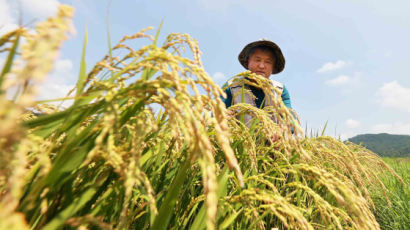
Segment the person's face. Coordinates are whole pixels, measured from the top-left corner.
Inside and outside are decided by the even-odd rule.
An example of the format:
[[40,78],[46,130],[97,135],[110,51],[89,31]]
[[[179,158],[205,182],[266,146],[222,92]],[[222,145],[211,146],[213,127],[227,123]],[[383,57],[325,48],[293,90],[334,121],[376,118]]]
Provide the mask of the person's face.
[[273,55],[272,53],[268,51],[264,51],[260,49],[256,49],[249,57],[248,62],[248,68],[251,72],[256,74],[261,75],[268,79],[272,73],[275,64],[275,60]]

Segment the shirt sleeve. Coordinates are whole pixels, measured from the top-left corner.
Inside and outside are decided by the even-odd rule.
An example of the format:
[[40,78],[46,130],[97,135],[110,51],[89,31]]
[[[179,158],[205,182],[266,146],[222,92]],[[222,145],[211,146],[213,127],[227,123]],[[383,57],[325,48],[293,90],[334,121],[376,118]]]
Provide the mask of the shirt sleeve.
[[225,83],[222,87],[223,90],[224,88],[224,91],[227,97],[225,98],[224,99],[221,95],[221,99],[225,104],[226,108],[229,108],[232,104],[232,94],[230,88],[229,86],[228,88],[228,83]]
[[[281,96],[284,103],[287,108],[288,106],[288,108],[293,110],[294,111],[291,105],[291,102],[290,95],[286,87],[284,85],[283,90],[283,91]],[[294,134],[294,129],[295,128],[291,127],[291,133]],[[294,114],[292,114],[295,119],[297,120],[297,116]]]
[[281,97],[283,102],[284,102],[285,106],[291,109],[292,109],[290,95],[286,87],[284,86],[283,85],[283,89]]

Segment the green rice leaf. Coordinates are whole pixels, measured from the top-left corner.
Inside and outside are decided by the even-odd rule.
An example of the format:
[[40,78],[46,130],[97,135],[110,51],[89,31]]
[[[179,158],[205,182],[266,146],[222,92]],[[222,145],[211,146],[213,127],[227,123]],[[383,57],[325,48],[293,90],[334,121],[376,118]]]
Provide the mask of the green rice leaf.
[[[0,88],[4,80],[5,75],[10,71],[12,66],[13,60],[16,54],[17,49],[19,44],[20,34],[16,32],[16,36],[11,49],[9,52],[8,56],[4,65],[2,71],[0,75]],[[0,90],[0,94],[2,93]]]
[[88,40],[87,31],[87,27],[85,27],[85,32],[83,46],[81,59],[79,76],[78,79],[76,86],[76,96],[82,95],[84,87],[86,79],[86,62],[85,58],[86,52],[86,48]]
[[202,230],[206,228],[206,209],[205,200],[202,204],[200,209],[198,213],[195,218],[194,222],[193,223],[189,229],[192,230]]
[[219,229],[225,229],[232,225],[232,224],[234,221],[242,211],[244,209],[240,209],[240,210],[231,215],[223,221],[219,227]]
[[173,213],[174,207],[176,202],[178,198],[179,193],[182,188],[182,185],[187,176],[187,173],[190,165],[191,159],[189,156],[184,163],[178,171],[178,173],[169,188],[166,196],[161,206],[158,214],[156,217],[151,229],[156,230],[162,230],[168,228],[168,224]]
[[321,136],[323,136],[326,130],[328,123],[328,122],[327,120],[322,131]]
[[71,205],[70,205],[61,212],[54,218],[45,226],[44,226],[43,230],[49,230],[60,229],[65,223],[68,219],[76,214],[93,196],[96,193],[97,189],[95,188],[91,188],[86,191],[80,196],[73,201]]

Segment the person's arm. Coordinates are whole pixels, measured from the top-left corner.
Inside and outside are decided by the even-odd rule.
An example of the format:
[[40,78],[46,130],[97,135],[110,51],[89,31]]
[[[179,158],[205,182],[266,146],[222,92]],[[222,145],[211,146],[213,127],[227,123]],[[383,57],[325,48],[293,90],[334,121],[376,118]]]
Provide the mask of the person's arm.
[[286,87],[284,86],[283,85],[283,89],[281,97],[283,102],[285,105],[287,107],[291,109],[292,109],[290,95]]
[[224,99],[221,95],[221,99],[225,104],[226,108],[229,108],[232,104],[232,94],[230,88],[231,87],[227,87],[227,83],[221,88],[225,90],[224,91],[227,97],[225,98]]
[[[284,85],[283,90],[281,97],[285,105],[285,106],[289,108],[289,110],[293,116],[293,117],[297,122],[300,126],[300,122],[299,117],[295,110],[292,108],[291,104],[290,95],[288,91]],[[292,135],[293,133],[294,135],[295,131],[293,127],[292,127],[290,127]]]

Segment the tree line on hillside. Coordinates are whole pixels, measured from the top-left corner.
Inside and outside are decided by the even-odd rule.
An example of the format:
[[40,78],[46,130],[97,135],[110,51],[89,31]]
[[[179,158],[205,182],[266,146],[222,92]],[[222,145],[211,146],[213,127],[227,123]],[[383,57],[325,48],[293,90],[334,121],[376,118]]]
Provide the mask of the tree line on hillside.
[[348,139],[348,141],[358,144],[362,145],[374,152],[380,156],[385,157],[410,157],[410,135],[393,135],[385,133],[379,134],[368,134],[358,135],[354,137]]

